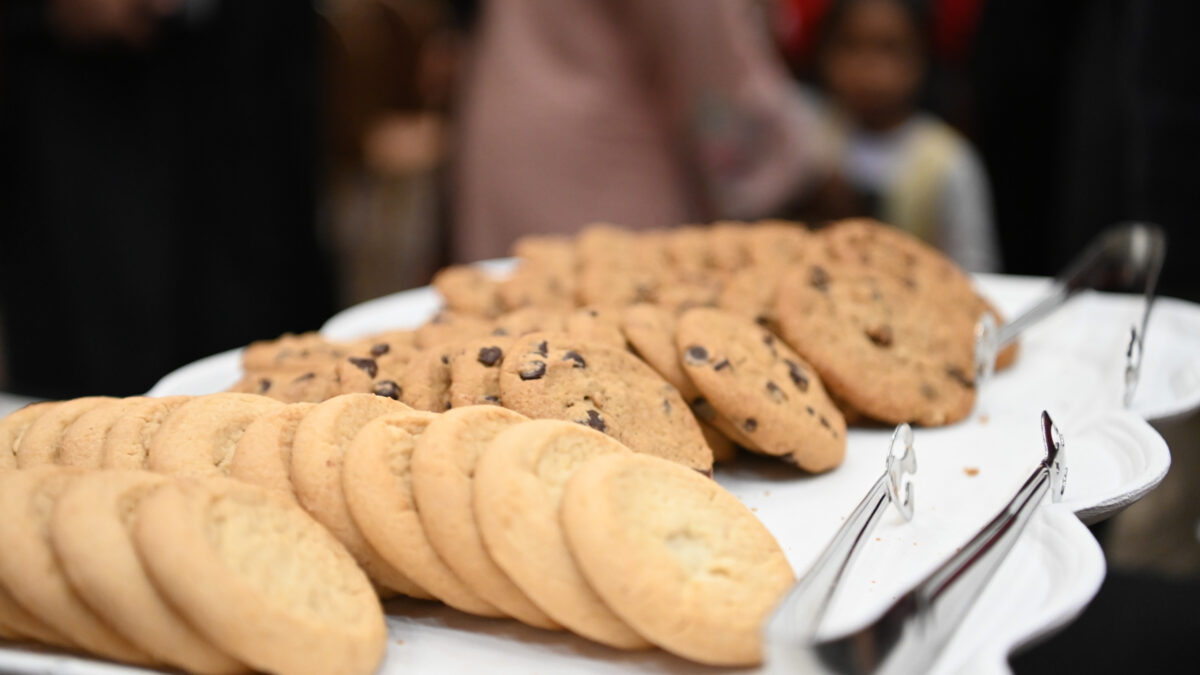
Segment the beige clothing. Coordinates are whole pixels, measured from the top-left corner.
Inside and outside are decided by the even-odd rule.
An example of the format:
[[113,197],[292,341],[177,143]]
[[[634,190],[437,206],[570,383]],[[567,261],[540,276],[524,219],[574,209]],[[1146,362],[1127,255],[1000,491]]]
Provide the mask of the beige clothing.
[[590,221],[607,221],[639,228],[660,227],[721,217],[759,217],[795,195],[811,173],[814,122],[793,90],[786,74],[770,53],[752,1],[732,0],[495,0],[485,2],[464,94],[452,194],[454,213],[452,256],[460,261],[503,255],[514,238],[527,233],[572,232]]

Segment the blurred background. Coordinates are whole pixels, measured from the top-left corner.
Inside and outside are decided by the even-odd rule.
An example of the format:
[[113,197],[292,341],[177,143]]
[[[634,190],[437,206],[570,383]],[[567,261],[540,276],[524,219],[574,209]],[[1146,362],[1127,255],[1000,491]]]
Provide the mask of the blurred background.
[[[0,391],[31,397],[139,394],[167,372],[196,358],[290,331],[313,330],[339,308],[426,282],[443,264],[501,256],[515,237],[532,232],[570,232],[596,219],[642,228],[733,218],[789,217],[816,223],[857,214],[878,217],[935,244],[969,270],[1050,276],[1106,225],[1136,218],[1160,223],[1171,240],[1161,293],[1200,301],[1200,273],[1188,259],[1200,243],[1192,202],[1200,140],[1200,4],[1185,0],[331,0],[3,0],[0,4],[0,372]],[[1193,419],[1162,425],[1176,462],[1163,487],[1098,531],[1109,557],[1109,580],[1087,613],[1063,633],[1014,657],[1016,672],[1158,670],[1171,667],[1200,630],[1200,492],[1197,488],[1200,423]]]

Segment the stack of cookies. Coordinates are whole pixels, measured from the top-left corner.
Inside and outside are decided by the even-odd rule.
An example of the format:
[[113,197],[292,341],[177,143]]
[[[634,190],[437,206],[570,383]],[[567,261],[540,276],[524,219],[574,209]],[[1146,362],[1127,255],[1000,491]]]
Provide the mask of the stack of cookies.
[[[974,327],[981,315],[996,311],[973,290],[969,278],[943,255],[902,232],[872,221],[855,219],[814,232],[792,222],[725,223],[637,233],[606,225],[591,225],[573,239],[531,236],[513,246],[519,265],[510,277],[499,280],[472,266],[447,267],[433,279],[446,307],[417,330],[392,332],[339,344],[312,334],[253,344],[243,354],[245,377],[233,389],[290,401],[320,401],[342,392],[375,393],[430,412],[477,404],[499,405],[536,418],[568,419],[603,431],[636,450],[652,447],[695,468],[706,470],[705,450],[716,462],[732,459],[737,448],[779,457],[813,473],[835,468],[844,458],[846,423],[950,425],[968,415],[974,403]],[[1008,366],[1016,348],[1001,353],[997,366]]]
[[0,472],[0,551],[0,636],[9,640],[25,640],[141,666],[177,668],[194,673],[238,673],[253,670],[283,673],[330,673],[363,674],[374,672],[385,653],[387,631],[381,607],[368,579],[341,545],[299,507],[263,489],[225,478],[172,478],[144,471],[119,470],[84,471],[50,465]]
[[[89,399],[37,404],[0,420],[0,501],[13,516],[0,525],[0,636],[29,639],[133,663],[166,664],[197,672],[234,672],[247,666],[278,672],[369,672],[380,660],[385,632],[374,592],[438,600],[474,616],[509,617],[542,629],[567,630],[617,649],[660,647],[703,664],[748,665],[761,660],[761,622],[794,578],[778,543],[747,508],[695,468],[695,458],[670,445],[658,455],[638,453],[613,438],[627,419],[603,397],[615,394],[554,374],[603,364],[624,351],[596,352],[590,343],[565,344],[532,333],[500,376],[553,391],[529,394],[536,406],[550,394],[574,412],[539,421],[495,405],[462,406],[443,413],[419,411],[388,397],[360,393],[289,405],[259,395],[228,393],[172,399]],[[648,399],[636,415],[662,415],[665,398]],[[50,568],[51,582],[29,585],[30,578]],[[613,366],[633,385],[640,373]]]

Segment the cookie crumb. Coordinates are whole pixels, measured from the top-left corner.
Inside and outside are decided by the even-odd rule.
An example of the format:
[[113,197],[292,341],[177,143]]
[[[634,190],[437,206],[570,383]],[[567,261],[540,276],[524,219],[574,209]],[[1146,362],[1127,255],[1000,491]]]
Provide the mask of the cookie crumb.
[[975,467],[964,467],[963,471],[968,477],[973,477],[979,474],[979,468]]

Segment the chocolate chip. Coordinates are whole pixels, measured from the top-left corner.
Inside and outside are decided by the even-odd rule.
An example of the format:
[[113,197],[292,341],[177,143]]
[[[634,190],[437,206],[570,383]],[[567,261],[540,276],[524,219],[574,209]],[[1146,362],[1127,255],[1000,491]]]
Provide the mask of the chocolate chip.
[[259,383],[259,394],[265,394],[270,388],[272,383],[270,379],[264,378],[260,378]]
[[691,402],[691,407],[695,415],[700,419],[707,422],[715,419],[715,411],[705,398],[698,397]]
[[606,424],[604,420],[598,412],[594,410],[588,410],[587,415],[588,419],[583,423],[592,428],[603,433],[606,429]]
[[963,370],[957,366],[951,365],[946,367],[946,374],[965,388],[973,389],[975,385],[973,380],[969,378]]
[[398,400],[400,399],[402,391],[401,387],[395,382],[391,380],[383,380],[376,383],[373,387],[372,391],[375,395]]
[[528,363],[519,373],[520,378],[526,381],[540,379],[546,374],[546,362],[538,360]]
[[714,365],[714,370],[719,371],[726,368],[731,368],[731,365],[728,359],[723,359]]
[[587,366],[585,359],[580,354],[573,350],[568,350],[564,355],[562,359],[564,361],[573,361],[574,363],[573,368],[586,368]]
[[495,365],[501,360],[503,353],[501,349],[497,346],[483,347],[479,351],[477,357],[478,362],[487,367],[491,367]]
[[316,374],[313,372],[308,372],[294,379],[292,383],[297,383],[315,378]]
[[452,406],[451,402],[447,400],[444,407],[445,410],[449,410],[453,407]]
[[448,365],[450,364],[450,360],[448,355],[442,355],[440,358],[441,363],[444,365]]
[[506,336],[510,333],[503,327],[498,327],[492,331],[491,335],[496,336]]
[[815,410],[810,406],[806,406],[806,412],[810,415],[815,415]]
[[769,396],[774,403],[780,403],[787,400],[787,397],[781,389],[772,381],[768,381],[766,384],[766,389]]
[[885,325],[869,327],[864,331],[866,335],[875,346],[887,348],[891,346],[893,341],[893,334],[890,325]]
[[759,326],[765,327],[769,326],[770,321],[768,317],[761,315],[757,315],[754,320]]
[[785,363],[787,364],[790,378],[801,392],[806,392],[809,385],[808,375],[800,365],[794,361],[785,359]]
[[917,289],[917,283],[915,279],[906,277],[902,281],[907,288],[913,289]]
[[548,346],[547,341],[544,340],[536,345],[536,350],[540,355],[544,356],[548,356]]
[[708,358],[707,350],[703,347],[698,345],[694,345],[688,347],[685,351],[685,361],[691,365],[695,365],[706,362]]
[[353,365],[367,373],[369,377],[374,378],[378,371],[378,367],[377,363],[373,358],[353,357],[349,357],[348,361]]
[[500,401],[499,397],[492,395],[485,395],[484,400],[491,403],[499,405]]
[[742,425],[744,430],[749,433],[754,432],[757,428],[757,422],[755,418],[747,418]]
[[663,399],[663,403],[664,413],[669,416],[671,413],[672,407],[670,401],[667,399]]
[[824,292],[828,291],[829,276],[824,268],[814,265],[810,271],[810,285],[819,291]]
[[822,415],[823,416],[819,416],[819,423],[824,427],[828,429],[832,429],[831,428],[830,424],[826,418]]
[[390,345],[386,343],[379,343],[372,346],[370,350],[371,356],[378,357],[388,353],[390,350]]
[[598,315],[598,311],[594,309],[591,309],[587,311],[590,317],[597,317]]
[[922,396],[929,400],[934,400],[938,398],[938,392],[932,386],[927,383],[922,383],[920,386],[920,392]]

